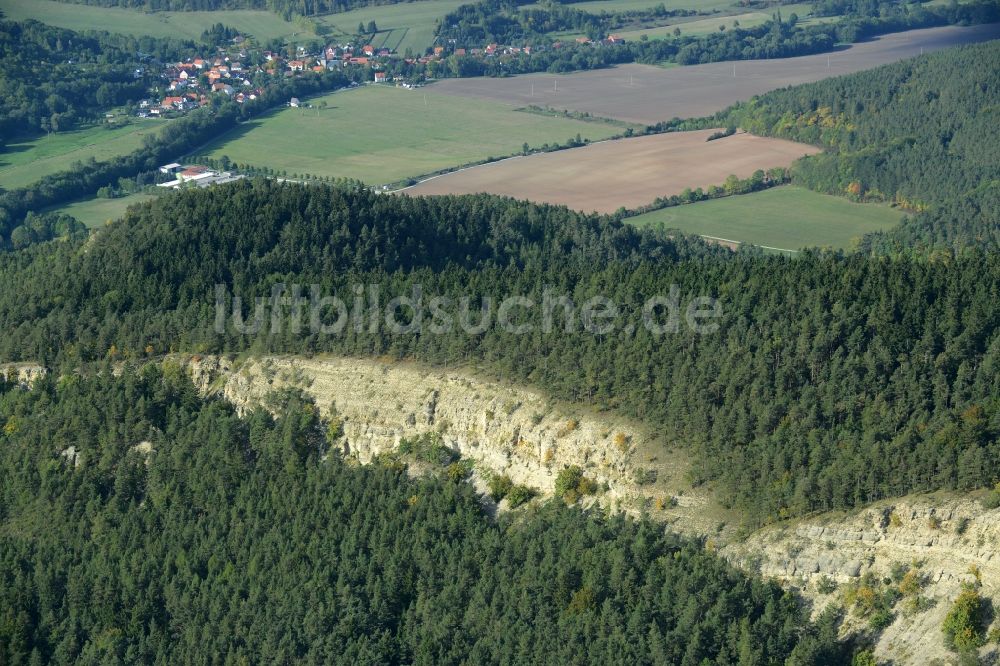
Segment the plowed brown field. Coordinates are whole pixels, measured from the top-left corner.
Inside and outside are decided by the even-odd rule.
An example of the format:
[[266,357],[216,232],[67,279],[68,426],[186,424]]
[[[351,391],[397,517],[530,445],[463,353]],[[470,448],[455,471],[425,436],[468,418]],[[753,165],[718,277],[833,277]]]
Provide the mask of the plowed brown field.
[[430,179],[403,191],[415,195],[489,193],[568,206],[585,212],[612,212],[623,206],[633,208],[652,202],[657,197],[682,193],[683,189],[721,185],[731,173],[745,179],[758,169],[788,166],[798,158],[819,152],[816,147],[784,140],[759,137],[744,133],[709,142],[705,139],[717,129],[672,133],[597,143],[581,148],[515,158],[459,171]]

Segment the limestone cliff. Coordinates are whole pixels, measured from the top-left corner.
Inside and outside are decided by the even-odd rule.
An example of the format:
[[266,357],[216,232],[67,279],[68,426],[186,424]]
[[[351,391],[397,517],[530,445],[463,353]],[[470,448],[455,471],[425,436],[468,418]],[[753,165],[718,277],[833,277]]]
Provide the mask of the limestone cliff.
[[[870,571],[878,585],[894,585],[893,574],[907,568],[914,570],[920,589],[910,598],[903,598],[894,606],[894,620],[878,635],[875,655],[895,665],[958,664],[958,658],[944,648],[941,626],[963,583],[979,583],[981,596],[1000,601],[1000,509],[986,510],[974,494],[961,496],[934,494],[882,502],[853,513],[829,514],[762,529],[743,540],[726,545],[721,552],[737,565],[777,579],[788,587],[799,590],[817,612],[830,603],[845,603],[845,593]],[[867,621],[850,607],[843,632],[871,634]],[[981,664],[998,663],[995,644],[981,650]]]
[[401,439],[433,431],[440,434],[445,444],[475,463],[477,470],[508,475],[514,483],[529,486],[544,495],[552,493],[557,472],[565,466],[577,465],[603,489],[593,499],[609,510],[636,513],[644,509],[695,533],[714,531],[722,512],[702,493],[694,493],[685,481],[684,457],[670,454],[668,446],[643,427],[615,415],[593,413],[551,400],[535,391],[479,378],[466,371],[447,371],[406,364],[355,359],[270,357],[239,362],[223,357],[207,356],[181,359],[201,392],[220,394],[241,409],[261,402],[268,392],[285,387],[298,387],[312,396],[325,416],[342,420],[344,436],[341,444],[344,454],[365,464],[378,454],[396,450]]
[[47,374],[47,369],[43,366],[33,363],[5,363],[0,365],[0,376],[6,377],[10,381],[15,381],[19,384],[25,387],[30,387],[33,383]]

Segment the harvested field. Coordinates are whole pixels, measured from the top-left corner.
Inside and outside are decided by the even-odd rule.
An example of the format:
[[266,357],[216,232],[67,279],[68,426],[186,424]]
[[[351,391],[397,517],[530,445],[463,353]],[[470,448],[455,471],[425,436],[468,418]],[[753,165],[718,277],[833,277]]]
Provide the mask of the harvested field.
[[892,34],[831,53],[783,59],[739,61],[735,63],[736,73],[733,77],[734,62],[725,62],[667,69],[655,66],[631,64],[607,69],[564,75],[536,74],[500,79],[488,78],[448,79],[427,88],[430,93],[472,97],[525,105],[529,104],[584,112],[631,122],[651,124],[677,117],[698,117],[713,114],[734,103],[771,90],[862,70],[955,45],[1000,38],[1000,24],[969,27],[943,27]]
[[414,195],[490,193],[568,206],[581,211],[610,213],[623,206],[633,208],[650,203],[657,197],[682,193],[683,189],[721,185],[731,173],[745,179],[756,170],[789,165],[802,156],[819,152],[815,147],[789,141],[759,137],[744,133],[709,142],[706,137],[718,130],[701,130],[603,142],[580,148],[516,158],[459,171],[427,180],[404,191]]

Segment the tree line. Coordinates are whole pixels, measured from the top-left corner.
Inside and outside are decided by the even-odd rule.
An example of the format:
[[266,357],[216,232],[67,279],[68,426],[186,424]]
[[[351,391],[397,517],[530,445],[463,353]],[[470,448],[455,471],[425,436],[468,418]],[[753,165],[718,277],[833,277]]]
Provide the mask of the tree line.
[[636,22],[698,15],[699,11],[688,9],[668,9],[662,4],[646,9],[632,9],[597,13],[580,10],[569,4],[552,3],[539,6],[529,0],[481,0],[477,2],[460,6],[443,16],[436,38],[439,43],[471,47],[480,47],[488,43],[513,44],[530,43],[534,45],[552,43],[551,33],[564,32],[579,32],[587,35],[592,39],[604,39],[614,30]]
[[[794,13],[783,19],[779,10],[768,23],[752,27],[736,26],[722,31],[700,36],[682,34],[669,39],[636,40],[622,43],[580,44],[572,42],[551,43],[527,53],[497,57],[472,56],[450,56],[442,61],[416,65],[392,62],[388,69],[401,75],[417,78],[424,76],[506,76],[543,71],[557,73],[604,68],[619,64],[635,62],[649,64],[675,62],[686,65],[731,60],[793,57],[831,51],[837,43],[851,43],[893,32],[955,24],[969,25],[1000,21],[1000,0],[977,0],[968,4],[941,6],[904,5],[904,9],[876,17],[845,16],[840,21],[802,25]],[[497,0],[488,0],[481,4],[461,6],[457,15],[462,20],[456,28],[451,24],[442,24],[438,34],[449,35],[457,28],[466,37],[514,34],[525,27],[511,18],[489,16],[489,9]],[[482,24],[471,23],[467,17],[481,15]],[[484,46],[470,42],[469,46]]]
[[282,16],[287,20],[299,16],[313,16],[323,14],[344,12],[360,8],[397,4],[401,2],[410,2],[415,0],[58,0],[63,2],[105,7],[118,7],[149,11],[205,11],[253,9],[271,11]]

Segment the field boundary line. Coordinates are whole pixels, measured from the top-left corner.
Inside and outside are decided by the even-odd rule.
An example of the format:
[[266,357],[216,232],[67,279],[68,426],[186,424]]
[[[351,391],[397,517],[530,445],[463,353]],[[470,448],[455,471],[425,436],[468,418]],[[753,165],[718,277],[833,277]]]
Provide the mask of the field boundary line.
[[799,253],[801,250],[794,250],[763,245],[719,237],[702,234],[699,234],[699,237],[711,240],[719,241],[741,245],[745,244],[754,245],[766,249],[791,253]]

